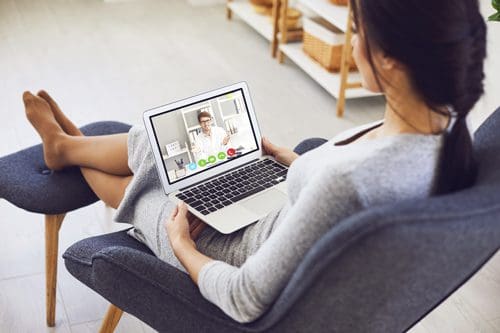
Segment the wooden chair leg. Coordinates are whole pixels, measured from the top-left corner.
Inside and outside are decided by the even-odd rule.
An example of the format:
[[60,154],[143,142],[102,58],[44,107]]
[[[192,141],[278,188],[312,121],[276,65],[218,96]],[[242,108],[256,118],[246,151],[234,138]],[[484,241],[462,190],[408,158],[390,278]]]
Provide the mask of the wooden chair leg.
[[115,305],[111,304],[108,309],[106,315],[100,328],[99,333],[113,333],[123,313],[123,311],[117,307]]
[[278,50],[279,44],[278,38],[279,26],[280,4],[280,0],[273,0],[272,14],[273,26],[273,33],[271,47],[272,58],[276,58]]
[[58,245],[58,241],[59,231],[65,215],[64,213],[59,215],[45,215],[45,251],[46,279],[46,320],[47,326],[51,327],[55,326],[56,295],[57,273]]
[[352,34],[352,20],[351,7],[349,2],[348,7],[348,12],[349,12],[347,25],[345,35],[345,41],[342,53],[340,75],[341,79],[340,80],[339,97],[337,101],[337,117],[341,118],[344,114],[346,98],[346,91],[349,87],[348,80],[350,61],[351,56],[352,52],[351,40]]
[[[284,44],[288,43],[288,38],[287,34],[288,34],[287,20],[288,4],[288,0],[280,0],[280,5],[279,12],[281,12],[277,14],[278,18],[278,22],[280,26],[279,31],[281,35],[280,41],[283,45]],[[278,50],[278,61],[281,65],[282,64],[284,63],[285,57],[284,53],[280,50]]]

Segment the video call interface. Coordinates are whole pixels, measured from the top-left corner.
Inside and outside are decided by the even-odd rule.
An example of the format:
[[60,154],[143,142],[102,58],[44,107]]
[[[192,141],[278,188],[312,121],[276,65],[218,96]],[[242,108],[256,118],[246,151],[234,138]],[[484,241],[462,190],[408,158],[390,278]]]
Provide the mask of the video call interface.
[[199,173],[237,158],[241,157],[258,149],[257,139],[251,124],[247,106],[241,88],[231,92],[181,108],[156,115],[150,118],[158,146],[161,152],[164,167],[170,184]]

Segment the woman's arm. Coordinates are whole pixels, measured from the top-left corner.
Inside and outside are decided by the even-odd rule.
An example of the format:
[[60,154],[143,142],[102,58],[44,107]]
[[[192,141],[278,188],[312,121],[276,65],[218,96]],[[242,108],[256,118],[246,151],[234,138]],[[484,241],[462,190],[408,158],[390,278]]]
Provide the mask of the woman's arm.
[[174,249],[174,253],[184,267],[185,267],[191,278],[198,285],[198,277],[202,267],[206,264],[214,260],[203,254],[197,250],[195,246],[186,243],[184,244],[180,244]]
[[[317,174],[300,192],[276,229],[255,253],[249,257],[241,267],[236,267],[221,261],[211,259],[193,249],[192,239],[188,239],[188,224],[185,219],[177,218],[167,223],[170,240],[175,248],[174,252],[180,255],[179,259],[197,283],[203,296],[221,309],[236,321],[244,323],[253,321],[263,314],[275,300],[310,247],[337,222],[359,209],[362,205],[358,196],[358,192],[348,175],[329,170]],[[185,239],[180,242],[175,239]]]
[[181,263],[186,269],[193,281],[197,284],[198,282],[198,276],[202,266],[214,260],[201,253],[196,249],[196,245],[194,241],[206,224],[189,214],[185,203],[180,203],[174,210],[170,218],[166,221],[165,225],[172,249],[174,253]]

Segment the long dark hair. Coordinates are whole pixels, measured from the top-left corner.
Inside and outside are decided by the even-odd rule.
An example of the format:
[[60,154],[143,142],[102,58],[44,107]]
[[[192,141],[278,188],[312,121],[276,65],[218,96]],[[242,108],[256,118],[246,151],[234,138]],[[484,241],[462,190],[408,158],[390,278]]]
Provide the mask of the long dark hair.
[[[473,156],[472,140],[466,124],[466,117],[484,91],[483,84],[484,74],[483,65],[486,54],[486,25],[480,13],[478,0],[351,0],[355,24],[362,29],[368,60],[382,89],[372,57],[372,50],[378,49],[403,64],[407,69],[414,88],[433,112],[453,115],[451,123],[445,136],[434,193],[442,194],[466,188],[474,183],[476,176],[476,166]],[[443,111],[443,107],[452,112]]]

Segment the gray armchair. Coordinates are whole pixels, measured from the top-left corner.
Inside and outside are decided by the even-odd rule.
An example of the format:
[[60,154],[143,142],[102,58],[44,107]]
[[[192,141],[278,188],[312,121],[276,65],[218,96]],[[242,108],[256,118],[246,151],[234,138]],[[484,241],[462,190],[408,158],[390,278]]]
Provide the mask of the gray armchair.
[[[274,304],[263,316],[249,324],[237,323],[212,304],[204,299],[196,286],[186,274],[159,260],[143,245],[126,235],[125,231],[89,238],[72,245],[63,255],[67,269],[78,279],[112,303],[103,325],[104,330],[113,330],[123,310],[130,313],[159,331],[178,332],[399,332],[407,330],[458,288],[486,262],[500,247],[500,108],[476,131],[475,150],[479,165],[479,178],[472,188],[448,195],[378,207],[361,212],[339,223],[326,234],[311,248]],[[324,141],[313,140],[299,145],[296,149],[301,152]]]

